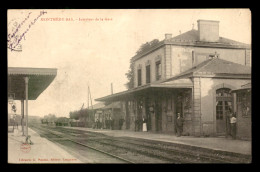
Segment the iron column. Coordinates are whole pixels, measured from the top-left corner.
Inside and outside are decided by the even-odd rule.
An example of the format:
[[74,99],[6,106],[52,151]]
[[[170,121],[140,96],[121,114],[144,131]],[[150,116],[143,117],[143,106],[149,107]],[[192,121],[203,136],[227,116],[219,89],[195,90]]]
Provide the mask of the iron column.
[[23,78],[25,79],[25,90],[26,104],[25,108],[26,122],[26,139],[28,136],[28,84],[29,78],[27,77]]
[[24,101],[22,98],[21,103],[21,113],[22,117],[21,122],[23,137],[24,135]]

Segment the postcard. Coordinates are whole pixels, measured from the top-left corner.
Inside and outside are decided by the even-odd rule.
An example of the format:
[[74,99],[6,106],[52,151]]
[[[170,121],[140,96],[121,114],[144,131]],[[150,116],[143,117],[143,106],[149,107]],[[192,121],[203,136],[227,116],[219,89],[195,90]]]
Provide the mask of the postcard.
[[251,108],[251,9],[234,9],[11,9],[7,9],[8,89],[8,164],[83,164],[132,163],[136,164],[157,163],[165,164],[210,163],[252,163],[251,147],[252,133]]

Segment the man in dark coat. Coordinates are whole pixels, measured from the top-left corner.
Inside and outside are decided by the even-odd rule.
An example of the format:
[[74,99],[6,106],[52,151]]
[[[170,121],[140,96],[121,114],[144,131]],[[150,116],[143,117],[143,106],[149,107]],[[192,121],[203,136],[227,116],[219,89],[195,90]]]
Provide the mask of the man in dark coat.
[[138,131],[139,129],[139,121],[135,116],[135,131]]
[[114,130],[114,123],[115,121],[112,117],[111,119],[111,129]]
[[180,113],[177,113],[177,118],[176,122],[177,126],[177,137],[180,137],[182,135],[183,129],[183,124],[184,120],[183,119],[180,115]]
[[124,119],[122,118],[119,119],[119,124],[120,130],[122,130],[123,122],[124,124]]

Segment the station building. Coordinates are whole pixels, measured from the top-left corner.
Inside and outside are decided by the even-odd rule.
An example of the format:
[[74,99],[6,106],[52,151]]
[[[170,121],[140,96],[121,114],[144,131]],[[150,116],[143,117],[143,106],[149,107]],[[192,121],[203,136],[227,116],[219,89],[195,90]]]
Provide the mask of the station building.
[[189,31],[174,37],[170,34],[165,34],[165,39],[149,49],[133,57],[134,69],[134,88],[121,92],[96,99],[98,101],[102,101],[108,103],[119,101],[121,102],[121,113],[124,117],[125,121],[123,128],[127,130],[135,130],[135,120],[147,119],[147,131],[170,133],[176,133],[176,114],[179,112],[184,119],[184,135],[203,136],[228,135],[228,123],[226,115],[229,108],[236,112],[237,109],[235,105],[237,101],[234,97],[231,91],[239,88],[243,85],[251,82],[251,45],[246,44],[225,38],[219,36],[219,21],[202,20],[198,20],[198,30],[193,29]]

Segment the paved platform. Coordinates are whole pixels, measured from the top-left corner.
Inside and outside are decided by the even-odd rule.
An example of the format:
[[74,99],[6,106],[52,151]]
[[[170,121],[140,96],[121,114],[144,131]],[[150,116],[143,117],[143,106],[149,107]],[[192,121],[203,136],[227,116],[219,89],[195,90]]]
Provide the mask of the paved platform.
[[234,140],[230,138],[214,137],[204,137],[184,136],[178,137],[173,134],[166,134],[147,132],[139,132],[120,130],[95,129],[79,127],[63,127],[66,128],[75,129],[87,131],[97,132],[116,137],[130,137],[147,139],[175,143],[187,145],[194,146],[216,150],[238,153],[242,154],[251,155],[251,141],[239,140]]
[[17,130],[16,128],[13,133],[8,133],[8,163],[18,164],[25,163],[33,164],[34,163],[40,164],[43,163],[53,164],[54,163],[58,164],[63,163],[82,163],[82,162],[52,142],[44,138],[43,138],[37,133],[29,128],[28,132],[31,137],[31,141],[33,142],[33,145],[24,145],[23,143],[25,140],[25,136],[22,136],[22,133],[20,125]]

